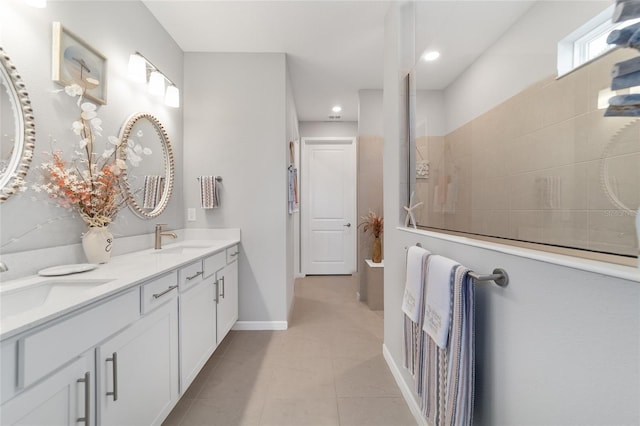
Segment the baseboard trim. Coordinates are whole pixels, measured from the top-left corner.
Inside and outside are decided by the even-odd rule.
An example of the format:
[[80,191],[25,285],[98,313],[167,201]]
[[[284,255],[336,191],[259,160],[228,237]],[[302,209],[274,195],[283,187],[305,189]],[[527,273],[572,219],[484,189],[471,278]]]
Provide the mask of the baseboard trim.
[[426,420],[422,415],[420,407],[418,403],[415,399],[412,391],[404,380],[400,369],[396,364],[385,344],[383,344],[383,355],[398,386],[406,402],[418,425],[423,426],[428,426]]
[[288,321],[237,321],[232,329],[237,331],[260,330],[287,330],[288,326]]

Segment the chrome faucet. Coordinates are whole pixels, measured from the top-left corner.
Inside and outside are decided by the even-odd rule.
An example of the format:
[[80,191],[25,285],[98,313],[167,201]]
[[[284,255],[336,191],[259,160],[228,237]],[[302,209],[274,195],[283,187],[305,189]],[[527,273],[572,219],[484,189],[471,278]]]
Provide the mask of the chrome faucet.
[[3,272],[7,272],[9,269],[5,263],[0,261],[0,273]]
[[173,238],[177,238],[177,234],[174,232],[169,232],[163,231],[163,226],[166,226],[166,224],[156,224],[155,231],[155,243],[154,247],[157,251],[158,250],[162,248],[162,237],[164,236],[168,236]]

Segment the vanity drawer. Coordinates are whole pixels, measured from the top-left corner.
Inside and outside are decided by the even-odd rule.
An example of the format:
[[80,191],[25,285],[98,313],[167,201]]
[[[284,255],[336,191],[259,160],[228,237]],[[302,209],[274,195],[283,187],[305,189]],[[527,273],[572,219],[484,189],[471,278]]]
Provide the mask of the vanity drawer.
[[202,260],[199,260],[183,267],[179,271],[179,286],[181,293],[196,284],[202,281],[204,273],[203,264]]
[[227,264],[231,263],[236,260],[237,260],[239,253],[239,247],[240,246],[236,245],[226,249],[226,262]]
[[226,265],[226,261],[225,252],[223,251],[207,257],[203,260],[204,268],[204,277],[206,278],[215,274],[218,270],[222,269]]
[[177,293],[178,284],[177,273],[178,272],[174,271],[165,275],[164,275],[146,283],[141,286],[142,308],[142,314],[146,314],[157,307],[172,299],[172,296]]
[[139,292],[137,288],[106,302],[88,307],[84,311],[69,317],[18,340],[18,387],[23,388],[27,387],[65,363],[129,325],[140,317],[140,303]]

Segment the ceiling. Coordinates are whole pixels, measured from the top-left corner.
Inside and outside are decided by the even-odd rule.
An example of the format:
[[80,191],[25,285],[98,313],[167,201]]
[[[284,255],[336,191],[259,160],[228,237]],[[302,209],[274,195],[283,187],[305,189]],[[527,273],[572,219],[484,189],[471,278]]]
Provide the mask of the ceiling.
[[[358,91],[362,89],[383,89],[384,19],[392,1],[301,0],[281,1],[218,1],[142,0],[145,5],[185,52],[283,52],[287,54],[289,70],[299,121],[327,121],[334,105],[342,105],[341,121],[357,121],[358,107]],[[441,59],[434,63],[426,89],[439,90],[445,87],[466,68],[531,6],[531,1],[448,1],[420,1],[416,3],[416,49],[420,51],[428,47],[437,47],[442,53]]]

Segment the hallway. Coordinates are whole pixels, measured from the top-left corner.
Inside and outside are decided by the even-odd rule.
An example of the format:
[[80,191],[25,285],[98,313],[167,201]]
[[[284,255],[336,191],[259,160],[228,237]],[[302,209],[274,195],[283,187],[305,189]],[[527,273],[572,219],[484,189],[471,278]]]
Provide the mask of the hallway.
[[383,330],[382,311],[375,312],[356,300],[357,281],[352,277],[319,277],[315,276],[297,280],[290,328],[285,331],[232,331],[222,343],[165,422],[165,426],[223,425],[298,426],[342,425],[391,426],[416,425],[414,420],[382,356]]

